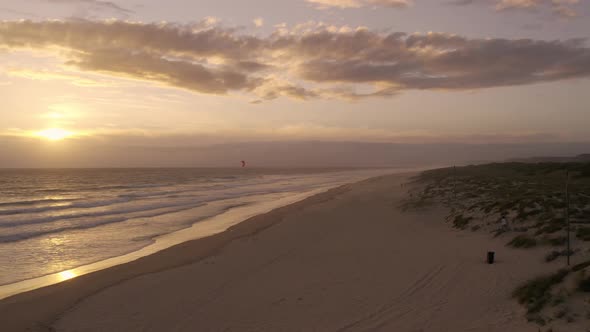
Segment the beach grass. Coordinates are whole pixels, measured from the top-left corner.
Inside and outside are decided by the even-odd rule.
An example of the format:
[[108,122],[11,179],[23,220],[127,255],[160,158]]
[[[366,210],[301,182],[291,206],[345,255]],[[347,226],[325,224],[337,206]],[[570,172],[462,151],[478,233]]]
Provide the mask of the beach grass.
[[[542,259],[549,264],[567,255],[587,259],[590,255],[590,173],[590,163],[525,163],[507,162],[444,168],[426,171],[415,177],[414,182],[417,186],[405,203],[408,208],[426,200],[431,205],[439,204],[447,208],[449,212],[445,218],[454,228],[489,233],[498,238],[508,238],[507,246],[520,249],[527,249],[539,247],[553,247]],[[590,260],[576,265],[569,269],[561,269],[552,274],[535,278],[518,287],[512,295],[527,308],[527,319],[542,325],[557,318],[567,322],[572,320],[573,315],[556,315],[544,309],[548,303],[570,305],[577,294],[587,294],[590,290],[590,278],[585,277]],[[577,273],[576,287],[571,287],[564,281],[571,272]],[[567,251],[567,214],[569,216],[572,247]],[[570,287],[568,291],[555,297],[551,291],[557,285],[562,289]],[[566,187],[568,175],[569,207],[566,203]]]
[[522,304],[526,306],[528,315],[541,311],[546,304],[552,299],[551,290],[553,286],[562,282],[564,278],[568,275],[570,271],[566,269],[562,269],[555,273],[547,276],[538,277],[527,282],[520,286],[513,292],[513,296]]
[[535,247],[537,244],[537,240],[534,238],[530,237],[526,235],[518,235],[509,242],[508,245],[517,248],[528,248]]

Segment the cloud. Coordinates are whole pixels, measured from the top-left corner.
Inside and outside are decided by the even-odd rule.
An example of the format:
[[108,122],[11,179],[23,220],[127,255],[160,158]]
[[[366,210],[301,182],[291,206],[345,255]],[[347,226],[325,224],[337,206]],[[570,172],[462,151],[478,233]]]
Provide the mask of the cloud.
[[535,8],[540,5],[541,1],[542,0],[499,0],[496,5],[496,9],[498,10],[517,9],[524,9]]
[[264,26],[264,20],[261,18],[257,18],[253,20],[253,22],[256,27],[260,27]]
[[0,12],[3,12],[15,15],[31,17],[39,17],[38,15],[28,12],[16,10],[13,9],[0,7]]
[[590,50],[583,40],[473,39],[444,33],[408,34],[400,32],[378,33],[362,28],[337,27],[310,23],[289,28],[283,25],[273,33],[264,37],[246,34],[205,21],[190,25],[167,23],[148,24],[117,21],[95,21],[73,20],[69,21],[0,21],[0,47],[15,50],[54,50],[64,59],[64,63],[78,70],[140,80],[202,93],[223,95],[237,92],[255,97],[254,102],[270,100],[283,96],[300,100],[327,98],[354,100],[371,97],[391,97],[409,90],[465,90],[530,84],[577,78],[590,77]]
[[320,9],[325,9],[334,7],[339,8],[349,8],[372,7],[377,7],[400,8],[405,8],[410,6],[412,2],[411,0],[305,0],[309,3],[316,5]]
[[109,80],[99,79],[94,79],[77,75],[72,73],[68,73],[45,70],[17,69],[9,69],[4,72],[8,76],[40,81],[51,81],[58,80],[67,81],[74,85],[84,87],[118,87],[122,85]]
[[576,4],[580,1],[578,0],[554,0],[552,1],[553,7],[553,13],[561,17],[566,18],[574,18],[579,16],[577,12],[573,9],[567,6]]
[[[74,131],[76,138],[84,138],[100,141],[112,139],[114,143],[125,137],[128,145],[138,145],[136,139],[150,142],[139,145],[178,146],[187,146],[217,144],[229,142],[305,141],[310,140],[350,142],[353,137],[355,142],[386,142],[423,144],[432,143],[454,143],[467,142],[471,144],[545,142],[565,142],[579,140],[588,141],[589,136],[576,137],[570,133],[556,132],[519,131],[515,132],[459,132],[451,134],[439,133],[426,130],[397,130],[374,128],[367,128],[332,126],[304,122],[270,127],[266,126],[243,128],[239,127],[209,128],[188,131],[178,130],[168,130],[157,127],[142,127],[130,128],[104,127],[80,129]],[[50,112],[41,115],[45,118],[62,120],[80,117],[76,112],[68,112],[69,105],[54,105]],[[29,138],[38,138],[37,134],[42,128],[23,129],[13,128],[0,132],[0,137]],[[79,108],[75,105],[73,109]]]
[[581,0],[454,0],[449,3],[453,5],[462,6],[480,4],[490,4],[497,12],[501,12],[515,10],[523,10],[533,12],[543,9],[544,10],[550,10],[555,15],[564,18],[573,18],[578,16],[577,12],[573,7],[579,4]]
[[40,0],[49,3],[55,3],[72,4],[89,6],[96,9],[101,10],[108,10],[116,12],[123,14],[129,14],[133,13],[133,11],[122,7],[113,2],[108,1],[94,0]]
[[169,60],[161,57],[148,54],[131,54],[127,51],[98,51],[88,55],[80,55],[76,60],[72,60],[67,63],[84,70],[120,75],[125,77],[149,81],[156,81],[168,85],[204,93],[217,94],[224,94],[231,90],[242,90],[252,88],[256,85],[257,78],[249,78],[246,73],[239,72],[231,68],[209,68],[204,65],[183,61]]

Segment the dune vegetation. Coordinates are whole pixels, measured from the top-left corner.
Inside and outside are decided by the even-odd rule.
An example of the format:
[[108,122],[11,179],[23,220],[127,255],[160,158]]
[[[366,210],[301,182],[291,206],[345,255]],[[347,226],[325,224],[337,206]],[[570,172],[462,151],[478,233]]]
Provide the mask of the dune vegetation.
[[[505,241],[507,245],[522,250],[530,248],[546,248],[545,262],[556,265],[555,273],[533,279],[519,286],[513,293],[514,298],[527,309],[527,318],[541,325],[567,324],[590,320],[590,163],[522,163],[513,162],[445,168],[426,171],[414,178],[408,197],[401,206],[402,210],[421,209],[436,205],[443,205],[449,212],[444,219],[457,229],[484,232]],[[567,249],[568,234],[566,221],[569,216],[570,224],[570,250]],[[569,253],[571,266],[566,266],[566,257]],[[569,206],[566,199],[566,181],[569,198]]]

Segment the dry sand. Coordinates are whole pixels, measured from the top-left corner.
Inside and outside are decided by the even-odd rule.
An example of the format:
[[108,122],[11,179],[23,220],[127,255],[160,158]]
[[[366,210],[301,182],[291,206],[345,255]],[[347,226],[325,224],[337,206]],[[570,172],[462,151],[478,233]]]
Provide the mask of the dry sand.
[[[542,261],[542,251],[509,249],[500,241],[487,235],[453,230],[443,222],[445,210],[403,213],[396,209],[405,192],[399,185],[406,180],[405,176],[395,175],[373,179],[341,187],[244,222],[221,234],[177,246],[140,260],[74,279],[67,282],[16,296],[0,302],[1,331],[41,330],[72,331],[538,331],[537,327],[526,322],[523,309],[509,297],[511,292],[520,282],[555,268]],[[496,250],[497,264],[487,265],[484,261],[487,250]]]

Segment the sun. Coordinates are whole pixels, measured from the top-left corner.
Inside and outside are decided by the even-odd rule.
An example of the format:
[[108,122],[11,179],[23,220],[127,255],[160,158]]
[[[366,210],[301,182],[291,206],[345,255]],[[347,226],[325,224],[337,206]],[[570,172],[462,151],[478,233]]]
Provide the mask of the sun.
[[38,132],[37,131],[36,136],[50,140],[55,141],[63,140],[64,139],[72,136],[74,134],[71,132],[63,129],[57,128],[49,128],[51,129],[46,129]]

